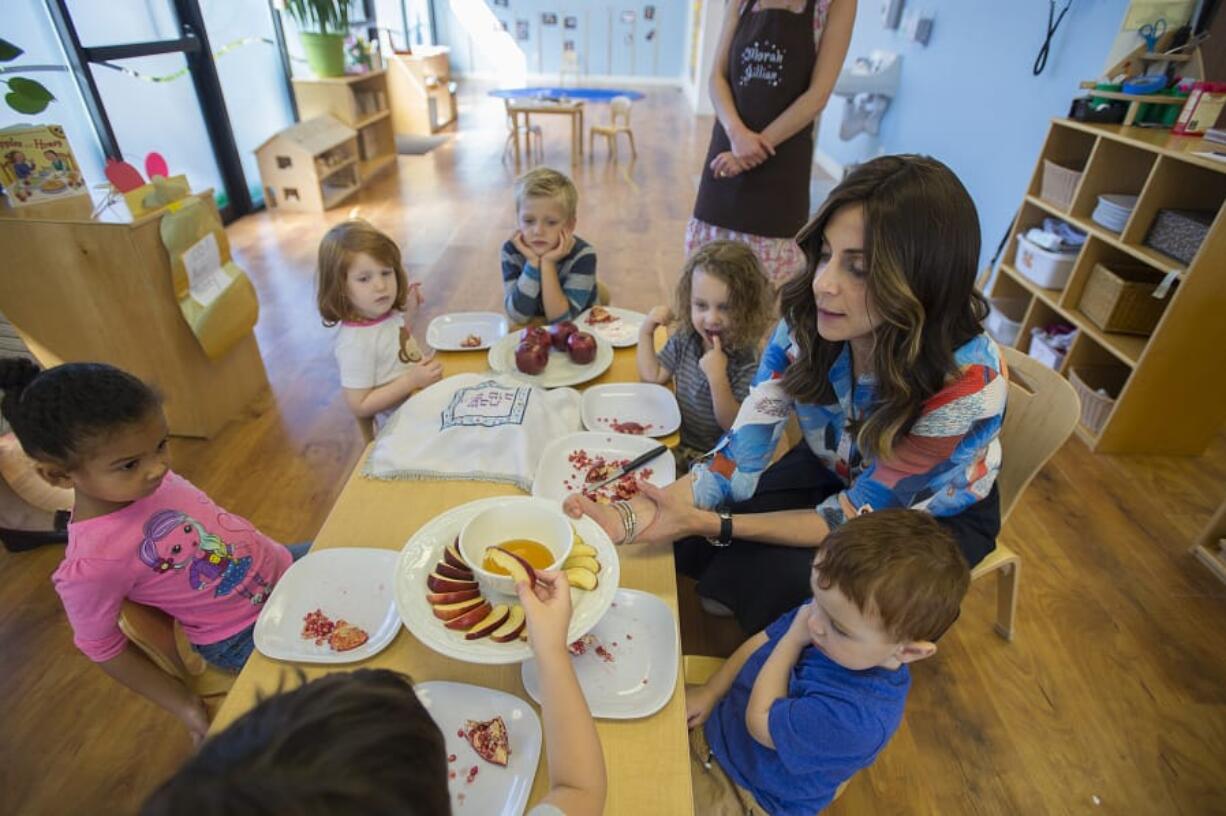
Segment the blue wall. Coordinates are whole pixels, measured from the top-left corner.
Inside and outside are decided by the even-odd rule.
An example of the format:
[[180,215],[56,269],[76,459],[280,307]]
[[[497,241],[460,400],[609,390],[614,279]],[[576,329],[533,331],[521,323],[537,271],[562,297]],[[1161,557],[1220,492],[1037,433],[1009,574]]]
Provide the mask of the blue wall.
[[[478,73],[497,74],[501,78],[516,71],[515,61],[529,74],[556,74],[559,70],[564,40],[574,40],[581,66],[585,56],[589,75],[643,76],[680,80],[685,56],[688,6],[687,0],[625,0],[617,4],[565,0],[508,0],[508,7],[495,6],[493,0],[436,0],[435,6],[440,44],[451,46],[453,71],[468,74]],[[516,21],[528,20],[530,38],[523,42],[516,39]],[[557,14],[557,26],[541,26],[541,14],[547,12]],[[490,37],[490,30],[500,27],[498,21],[505,21],[510,32]],[[563,27],[566,16],[576,17],[579,28],[568,30]],[[635,11],[634,24],[621,20],[622,11]],[[507,49],[515,50],[518,61],[499,58]],[[647,5],[654,6],[654,19],[646,20],[643,14]]]
[[1048,4],[1039,0],[945,0],[939,3],[908,2],[904,8],[925,8],[936,12],[933,32],[927,48],[908,40],[903,32],[883,29],[879,1],[860,0],[848,61],[877,49],[902,53],[901,88],[885,115],[877,141],[862,134],[847,143],[837,137],[844,101],[834,96],[822,118],[818,148],[843,165],[865,160],[880,152],[929,154],[951,166],[969,190],[980,212],[984,263],[990,257],[1020,203],[1052,117],[1065,115],[1080,81],[1096,78],[1105,66],[1107,55],[1124,19],[1127,0],[1075,0],[1054,39],[1045,72],[1035,78],[1031,69],[1046,32]]

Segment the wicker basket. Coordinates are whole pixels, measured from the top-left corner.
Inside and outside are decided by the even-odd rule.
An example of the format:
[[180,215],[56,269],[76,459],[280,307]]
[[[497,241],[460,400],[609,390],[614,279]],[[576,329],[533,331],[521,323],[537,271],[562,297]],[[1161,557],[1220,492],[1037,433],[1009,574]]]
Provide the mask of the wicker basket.
[[[1081,424],[1095,436],[1100,433],[1130,373],[1127,367],[1115,365],[1087,365],[1085,366],[1070,366],[1069,379],[1079,397],[1081,404]],[[1099,389],[1105,391],[1106,395],[1098,393]]]
[[1040,197],[1047,201],[1064,209],[1068,209],[1071,205],[1075,191],[1082,176],[1084,168],[1084,163],[1075,168],[1069,168],[1055,163],[1048,159],[1044,159],[1040,191]]
[[1101,264],[1095,264],[1079,301],[1080,311],[1103,331],[1149,336],[1157,325],[1169,301],[1169,297],[1155,298],[1153,294],[1162,281],[1162,276],[1148,267],[1113,265],[1109,268]]

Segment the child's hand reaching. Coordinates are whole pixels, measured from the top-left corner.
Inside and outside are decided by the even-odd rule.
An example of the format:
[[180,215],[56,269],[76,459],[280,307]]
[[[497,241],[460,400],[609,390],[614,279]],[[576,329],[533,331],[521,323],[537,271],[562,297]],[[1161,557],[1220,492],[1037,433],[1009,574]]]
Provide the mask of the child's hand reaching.
[[687,687],[685,700],[686,708],[687,728],[692,729],[699,727],[706,722],[715,706],[722,695],[717,695],[708,683],[701,686]]
[[670,307],[666,305],[660,305],[653,308],[648,314],[644,325],[650,324],[653,331],[656,326],[667,325],[674,319],[674,315]]
[[419,363],[413,366],[403,375],[412,392],[423,389],[441,380],[443,372],[442,363],[431,356],[422,359]]
[[187,728],[194,746],[198,747],[205,739],[209,728],[209,722],[207,713],[201,698],[193,696],[178,713],[179,718]]
[[525,256],[526,260],[535,266],[539,266],[541,259],[528,245],[523,236],[522,231],[516,231],[513,235],[511,239],[512,244],[519,252]]
[[719,335],[712,335],[712,347],[703,354],[699,361],[700,368],[710,382],[727,376],[727,357],[722,349],[722,345]]
[[559,241],[558,245],[543,254],[540,259],[542,261],[550,261],[555,263],[566,257],[573,249],[575,245],[575,238],[573,233],[567,230],[562,230],[559,235]]
[[567,643],[567,636],[571,614],[571,601],[569,584],[561,572],[537,571],[537,584],[531,590],[526,582],[517,585],[517,593],[525,612],[530,647],[539,657],[542,652],[565,650]]

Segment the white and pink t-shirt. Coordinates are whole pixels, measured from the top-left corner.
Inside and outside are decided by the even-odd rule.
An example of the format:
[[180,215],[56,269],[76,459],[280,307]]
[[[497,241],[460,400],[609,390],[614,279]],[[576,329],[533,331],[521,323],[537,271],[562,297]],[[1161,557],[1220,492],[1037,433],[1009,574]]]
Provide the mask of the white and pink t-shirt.
[[73,628],[75,645],[94,662],[108,661],[122,652],[128,642],[117,624],[124,599],[160,609],[180,622],[190,643],[204,645],[219,642],[253,625],[268,595],[292,561],[290,550],[259,532],[248,520],[223,510],[194,485],[170,471],[154,493],[110,514],[69,525],[65,559],[51,577]]

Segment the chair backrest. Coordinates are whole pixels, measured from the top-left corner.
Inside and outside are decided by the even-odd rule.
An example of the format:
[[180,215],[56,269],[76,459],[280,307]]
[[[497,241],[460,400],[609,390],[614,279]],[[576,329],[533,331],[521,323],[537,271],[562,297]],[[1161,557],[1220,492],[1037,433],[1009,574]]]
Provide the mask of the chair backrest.
[[1002,347],[1002,353],[1008,370],[1009,380],[1006,415],[999,439],[1002,447],[1002,465],[996,481],[1000,492],[1001,520],[1003,524],[1028,484],[1073,432],[1080,415],[1080,401],[1071,384],[1057,372],[1013,348]]
[[620,119],[623,126],[629,127],[630,123],[630,113],[632,105],[632,101],[629,97],[623,96],[614,96],[610,102],[611,118],[613,124],[617,125]]

